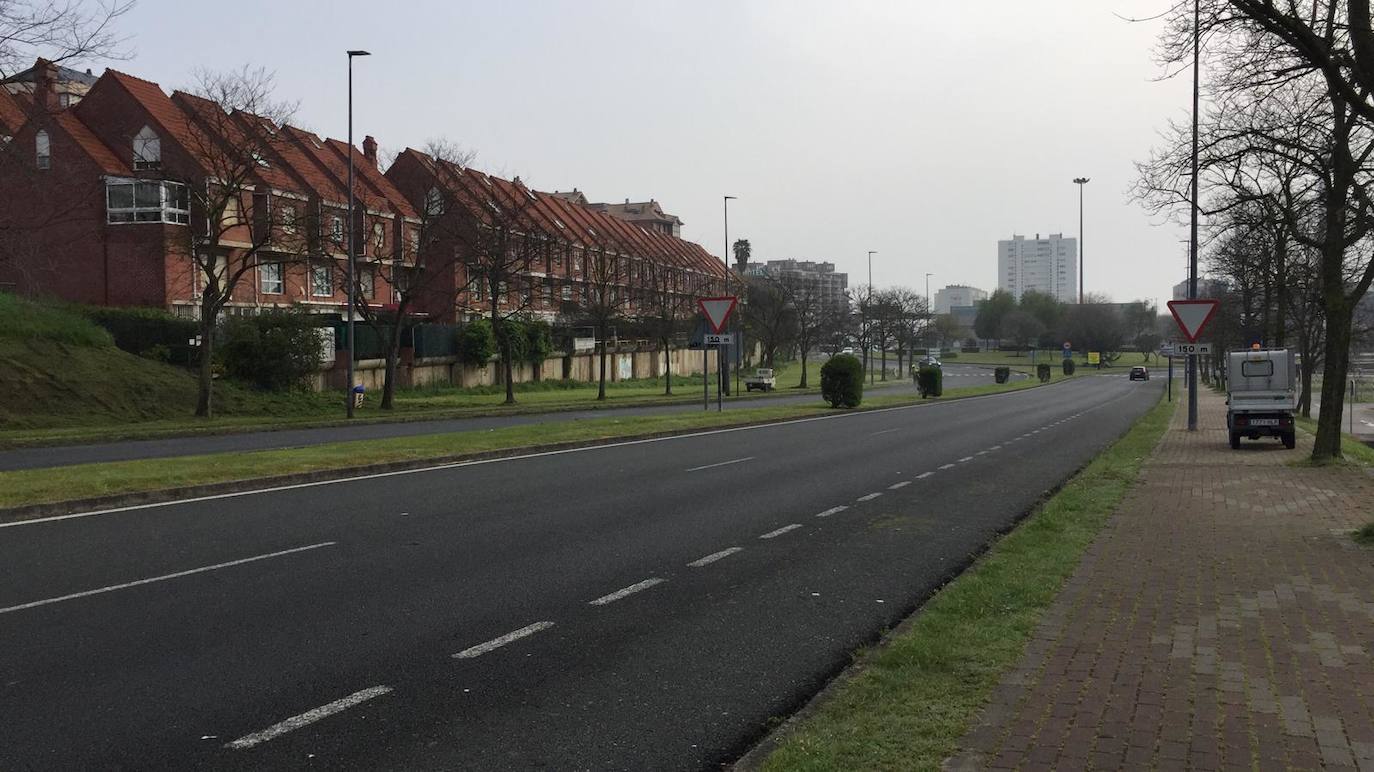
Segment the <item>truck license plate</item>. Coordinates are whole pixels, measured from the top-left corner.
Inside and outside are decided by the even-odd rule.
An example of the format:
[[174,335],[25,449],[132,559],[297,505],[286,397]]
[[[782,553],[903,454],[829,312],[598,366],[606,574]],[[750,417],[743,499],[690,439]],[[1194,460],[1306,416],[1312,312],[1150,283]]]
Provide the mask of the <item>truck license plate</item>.
[[1259,418],[1257,419],[1251,419],[1248,423],[1252,426],[1279,426],[1279,419],[1275,418]]

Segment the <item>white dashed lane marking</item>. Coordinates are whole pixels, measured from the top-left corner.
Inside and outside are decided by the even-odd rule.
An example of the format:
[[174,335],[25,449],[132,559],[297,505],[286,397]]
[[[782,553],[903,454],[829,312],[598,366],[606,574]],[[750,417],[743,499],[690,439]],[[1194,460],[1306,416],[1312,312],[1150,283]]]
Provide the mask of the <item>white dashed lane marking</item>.
[[953,468],[957,465],[953,463],[949,463],[942,465],[937,469],[941,470],[945,470]]
[[607,595],[598,598],[589,602],[590,605],[605,605],[619,600],[633,594],[652,587],[665,581],[663,578],[655,577],[634,584]]
[[896,490],[911,484],[911,481],[902,481],[889,486],[888,487],[889,490]]
[[734,546],[706,556],[687,564],[690,567],[701,567],[742,551],[742,547]]
[[964,463],[973,460],[974,456],[967,456],[958,460],[958,463]]
[[740,463],[755,459],[755,457],[745,457],[722,462],[721,462],[695,467],[684,470],[686,472],[692,472]]
[[840,506],[833,507],[817,514],[816,517],[828,517],[848,509],[848,506]]
[[883,494],[880,492],[875,492],[860,497],[856,500],[859,502],[864,502],[872,500],[878,498]]
[[393,691],[390,686],[377,686],[354,693],[343,698],[285,720],[259,732],[253,733],[228,743],[225,747],[236,750],[248,749],[347,709],[366,701]]
[[454,658],[463,659],[475,658],[520,639],[524,638],[554,626],[552,621],[541,621],[483,643],[474,646],[452,655]]
[[924,479],[931,476],[935,473],[930,471],[917,475],[916,479]]
[[762,535],[758,538],[763,539],[772,539],[796,529],[800,528],[801,524],[793,523]]

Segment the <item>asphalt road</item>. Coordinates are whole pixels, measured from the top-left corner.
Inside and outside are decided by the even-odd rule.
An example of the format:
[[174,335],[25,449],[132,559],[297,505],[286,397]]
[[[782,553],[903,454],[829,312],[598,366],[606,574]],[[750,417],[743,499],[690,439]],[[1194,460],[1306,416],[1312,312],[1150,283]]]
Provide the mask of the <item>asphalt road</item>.
[[[294,429],[61,446],[37,447],[0,451],[0,471],[46,468],[80,464],[299,447],[343,441],[391,438],[485,430],[509,426],[699,411],[703,409],[700,401],[673,405],[646,407],[630,407],[392,423],[375,423],[302,429]],[[726,410],[820,401],[817,394],[793,395],[779,392],[772,395],[722,403]],[[951,386],[969,386],[993,383],[992,371],[988,368],[951,366],[945,370]],[[910,381],[878,385],[886,395],[914,389]],[[711,410],[716,407],[713,393]]]
[[1123,374],[986,397],[396,474],[0,527],[0,749],[0,769],[138,768],[701,769],[729,761],[842,668],[856,648],[905,616],[991,538],[1128,428],[1161,395],[1160,381],[1130,383]]

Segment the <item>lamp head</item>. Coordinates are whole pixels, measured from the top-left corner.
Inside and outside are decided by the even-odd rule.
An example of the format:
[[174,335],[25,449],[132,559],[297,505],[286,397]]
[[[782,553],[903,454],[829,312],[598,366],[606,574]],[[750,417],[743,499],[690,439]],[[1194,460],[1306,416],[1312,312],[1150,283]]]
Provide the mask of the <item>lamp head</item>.
[[357,56],[371,56],[370,52],[363,50],[349,50],[345,53],[351,58]]
[[1091,179],[1084,177],[1073,178],[1074,183],[1081,185],[1088,183]]

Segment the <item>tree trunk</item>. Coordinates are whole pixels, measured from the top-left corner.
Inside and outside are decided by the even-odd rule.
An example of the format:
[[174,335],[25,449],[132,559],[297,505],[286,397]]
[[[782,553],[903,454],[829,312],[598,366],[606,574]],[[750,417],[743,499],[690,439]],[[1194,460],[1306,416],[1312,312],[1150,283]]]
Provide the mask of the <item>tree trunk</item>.
[[806,353],[804,351],[801,357],[801,371],[800,382],[798,388],[804,389],[808,387],[808,366]]
[[1277,296],[1274,331],[1272,342],[1273,348],[1283,348],[1285,344],[1287,317],[1288,289],[1286,285],[1286,266],[1287,254],[1286,245],[1281,235],[1276,244],[1276,273],[1275,284]]
[[666,337],[662,339],[665,356],[665,396],[673,396],[672,385],[671,354],[670,345],[670,340]]
[[212,401],[213,379],[213,344],[216,316],[216,305],[203,292],[199,322],[200,342],[200,353],[198,373],[198,397],[195,417],[211,419],[213,415]]
[[886,381],[887,371],[886,373],[887,350],[884,346],[881,350],[881,358],[880,362],[881,372],[880,380]]
[[1304,343],[1300,345],[1303,352],[1303,361],[1301,365],[1301,377],[1302,383],[1298,406],[1299,413],[1302,417],[1311,419],[1312,386],[1315,369],[1314,360],[1308,356],[1308,346]]
[[606,356],[607,358],[605,332],[604,325],[598,325],[598,337],[600,338],[599,359],[598,394],[596,399],[603,402],[606,398]]
[[395,385],[395,376],[398,363],[399,351],[402,335],[402,320],[399,315],[393,327],[386,354],[383,389],[380,409],[387,410],[393,409]]
[[1350,305],[1344,302],[1345,307],[1337,309],[1328,308],[1324,353],[1323,380],[1317,431],[1311,458],[1315,460],[1332,460],[1341,458],[1341,430],[1347,375],[1352,317]]

